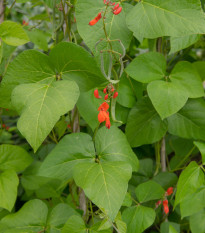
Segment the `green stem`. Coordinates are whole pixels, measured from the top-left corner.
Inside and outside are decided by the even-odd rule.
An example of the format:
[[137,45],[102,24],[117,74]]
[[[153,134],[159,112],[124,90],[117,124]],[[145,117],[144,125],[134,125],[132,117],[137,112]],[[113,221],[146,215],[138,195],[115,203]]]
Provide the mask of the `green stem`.
[[101,123],[99,123],[94,132],[92,140],[94,141],[92,142],[95,142],[95,138],[99,128],[100,124]]
[[156,163],[156,169],[154,175],[154,176],[158,174],[159,170],[160,166],[161,168],[160,157],[160,149],[161,141],[157,142],[155,144],[155,149]]
[[90,208],[92,219],[93,225],[94,223],[94,216],[93,212],[92,203],[93,202],[89,201],[90,203]]

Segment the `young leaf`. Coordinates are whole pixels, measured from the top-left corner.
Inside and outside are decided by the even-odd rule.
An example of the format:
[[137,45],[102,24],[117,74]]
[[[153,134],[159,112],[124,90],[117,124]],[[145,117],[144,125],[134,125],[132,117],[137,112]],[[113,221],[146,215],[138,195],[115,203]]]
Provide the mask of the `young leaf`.
[[184,106],[188,99],[188,94],[186,90],[182,87],[171,82],[159,81],[154,81],[149,84],[147,88],[148,94],[152,102],[152,103],[162,119],[164,119],[172,115],[177,112]]
[[1,145],[0,148],[0,170],[3,171],[10,169],[11,169],[17,172],[21,172],[22,171],[32,163],[32,159],[30,155],[22,148],[18,146],[10,145]]
[[21,25],[15,22],[9,21],[4,21],[4,22],[0,24],[0,38],[6,43],[13,46],[19,46],[24,44],[30,41],[26,33],[23,29]]
[[183,171],[180,176],[179,179],[177,186],[177,190],[176,195],[174,206],[175,207],[180,203],[189,195],[196,192],[197,189],[201,187],[204,182],[204,175],[201,169],[198,164],[194,161],[193,161]]
[[7,170],[1,173],[0,174],[0,191],[1,189],[0,196],[0,207],[4,208],[10,211],[11,211],[15,203],[17,195],[17,189],[19,182],[18,176],[16,174],[13,170]]
[[132,167],[133,171],[137,171],[139,166],[139,163],[136,155],[132,150],[128,142],[126,137],[121,130],[116,127],[112,126],[109,130],[105,127],[101,128],[97,133],[95,141],[96,150],[99,157],[104,161],[123,161],[129,163]]
[[27,140],[34,150],[36,152],[39,147],[45,139],[61,116],[66,113],[73,108],[79,96],[79,90],[76,82],[63,80],[64,81],[53,82],[51,81],[46,84],[42,84],[38,83],[34,84],[23,84],[15,88],[12,95],[12,102],[21,116],[19,120],[17,126],[19,130],[22,134]]
[[[145,97],[138,101],[138,102],[135,107],[131,110],[126,127],[126,135],[131,146],[134,147],[140,146],[140,145],[153,143],[160,140],[165,134],[167,130],[167,123],[166,121],[162,121],[158,114],[154,108],[149,98]],[[153,130],[153,129],[157,129],[158,130]]]
[[155,217],[156,215],[154,210],[148,207],[147,207],[139,205],[137,206],[130,207],[124,210],[122,216],[123,221],[125,221],[127,225],[127,232],[132,233],[141,233],[154,223]]
[[87,197],[104,212],[109,216],[111,220],[114,220],[122,204],[126,194],[128,185],[128,182],[131,177],[132,169],[130,165],[126,163],[122,162],[113,162],[93,163],[93,164],[85,162],[75,166],[74,171],[74,179],[77,185],[83,189]]
[[163,78],[165,76],[166,72],[166,61],[163,55],[159,53],[155,52],[151,52],[140,55],[136,58],[129,64],[125,70],[129,76],[138,81],[144,83],[148,83],[155,80],[159,80]]

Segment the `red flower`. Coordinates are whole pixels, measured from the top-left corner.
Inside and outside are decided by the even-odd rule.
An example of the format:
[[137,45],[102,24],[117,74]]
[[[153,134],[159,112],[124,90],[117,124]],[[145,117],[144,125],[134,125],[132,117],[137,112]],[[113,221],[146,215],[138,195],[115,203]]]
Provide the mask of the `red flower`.
[[98,95],[100,94],[99,93],[97,88],[95,91],[94,89],[94,94],[95,98],[99,98],[98,99],[102,97]]
[[113,9],[115,11],[118,7],[119,9],[119,2],[118,5],[117,3]]
[[160,200],[155,204],[157,209],[159,206],[160,204],[161,206],[162,201]]
[[121,13],[122,9],[122,7],[117,8],[114,12],[113,10],[113,14],[117,15]]
[[96,24],[102,17],[101,12],[99,13],[98,14],[94,19],[89,22],[89,25],[92,26]]
[[107,123],[105,124],[108,129],[110,129],[111,124],[110,123],[109,112],[106,111],[109,109],[109,105],[105,102],[104,102],[99,106],[98,110],[99,112],[98,117],[98,121],[101,123],[105,121]]
[[118,94],[118,92],[115,92],[113,96],[114,99],[117,98]]
[[108,94],[106,94],[104,98],[106,101],[108,98]]
[[98,116],[98,121],[101,123],[105,121],[106,121],[107,118],[109,118],[109,114],[108,116],[107,112],[100,110]]
[[110,108],[109,107],[108,103],[104,102],[99,106],[98,111],[106,111]]
[[168,214],[169,212],[168,200],[164,200],[163,203],[164,210],[165,214]]
[[22,25],[27,26],[30,24],[24,20],[23,19]]
[[109,116],[107,119],[106,117],[106,123],[105,125],[109,130],[111,126],[110,120]]
[[104,88],[103,93],[106,94],[107,92],[107,88]]
[[166,192],[167,196],[171,195],[173,192],[173,187],[169,187]]
[[2,124],[2,128],[6,128],[6,125],[4,124]]

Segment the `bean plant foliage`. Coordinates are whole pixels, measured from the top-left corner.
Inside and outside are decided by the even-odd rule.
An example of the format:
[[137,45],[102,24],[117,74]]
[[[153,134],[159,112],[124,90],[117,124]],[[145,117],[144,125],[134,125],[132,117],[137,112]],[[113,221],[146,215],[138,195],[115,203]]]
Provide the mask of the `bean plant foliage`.
[[135,233],[205,233],[205,102],[204,98],[205,78],[205,0],[122,0],[114,2],[109,0],[0,0],[0,233]]

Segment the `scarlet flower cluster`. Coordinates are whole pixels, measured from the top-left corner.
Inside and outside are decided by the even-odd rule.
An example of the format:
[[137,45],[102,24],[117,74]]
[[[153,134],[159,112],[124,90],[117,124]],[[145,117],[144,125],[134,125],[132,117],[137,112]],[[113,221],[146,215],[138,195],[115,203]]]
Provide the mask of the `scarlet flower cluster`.
[[[109,6],[114,6],[112,9],[113,14],[117,15],[121,13],[122,9],[123,8],[119,6],[119,4],[118,2],[115,6],[115,1],[114,3],[109,0],[102,0],[105,2],[103,3]],[[92,26],[96,24],[102,17],[102,13],[100,11],[96,17],[89,22],[89,25]]]
[[[105,88],[103,90],[104,95],[105,93],[104,99],[106,102],[103,102],[98,109],[99,113],[98,116],[98,120],[100,123],[105,122],[106,127],[107,127],[109,130],[111,125],[110,123],[110,119],[108,110],[109,108],[109,104],[107,102],[110,100],[110,98],[117,98],[118,94],[118,92],[115,92],[115,90],[111,83]],[[94,93],[95,98],[99,99],[103,98],[99,95],[99,92],[97,88],[96,90],[95,88]]]
[[[156,206],[157,209],[162,203],[163,205],[164,213],[167,215],[169,212],[169,208],[168,201],[166,198],[164,201],[163,199],[163,202],[160,200],[155,204]],[[169,187],[166,191],[164,197],[165,199],[168,195],[169,197],[173,192],[173,187]]]

